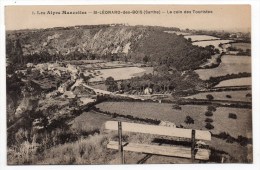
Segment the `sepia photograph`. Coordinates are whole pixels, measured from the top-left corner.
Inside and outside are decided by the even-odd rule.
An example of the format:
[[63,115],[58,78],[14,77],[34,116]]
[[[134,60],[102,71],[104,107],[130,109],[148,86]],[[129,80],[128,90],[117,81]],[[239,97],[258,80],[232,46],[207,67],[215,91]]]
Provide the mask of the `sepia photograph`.
[[254,162],[253,153],[252,89],[251,16],[251,4],[231,5],[222,4],[214,5],[147,5],[138,5],[36,5],[8,5],[4,7],[5,17],[6,119],[6,161],[7,166],[20,165],[84,165],[161,164],[250,164]]

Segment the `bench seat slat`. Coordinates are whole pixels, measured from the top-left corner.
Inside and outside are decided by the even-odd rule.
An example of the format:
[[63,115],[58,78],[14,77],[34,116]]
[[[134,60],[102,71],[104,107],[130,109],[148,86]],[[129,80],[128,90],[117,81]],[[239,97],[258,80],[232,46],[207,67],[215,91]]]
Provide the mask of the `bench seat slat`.
[[[155,154],[159,155],[172,156],[186,158],[191,158],[191,148],[174,146],[167,146],[151,145],[145,144],[129,143],[123,142],[123,150],[126,151],[130,151],[142,153]],[[197,153],[196,151],[195,159],[202,160],[207,160],[209,159],[210,151],[206,149],[198,149]],[[116,141],[111,141],[107,144],[107,148],[114,149],[118,150],[118,142]]]
[[[172,136],[176,137],[191,138],[191,134],[192,130],[191,129],[187,129],[168,127],[164,126],[152,125],[139,124],[135,123],[122,122],[122,131],[128,132],[145,133],[159,135]],[[195,138],[197,140],[206,140],[210,141],[211,139],[211,135],[209,131],[197,130],[196,129]],[[107,121],[105,124],[105,128],[109,130],[118,130],[118,122],[116,121]]]

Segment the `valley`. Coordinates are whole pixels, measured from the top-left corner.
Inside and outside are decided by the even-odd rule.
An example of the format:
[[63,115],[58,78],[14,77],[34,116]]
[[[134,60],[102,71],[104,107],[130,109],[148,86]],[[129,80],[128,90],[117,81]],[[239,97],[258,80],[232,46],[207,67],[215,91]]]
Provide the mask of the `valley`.
[[[251,56],[231,52],[233,51],[251,53],[250,43],[242,44],[240,39],[229,37],[223,40],[224,33],[218,32],[219,37],[175,28],[154,27],[150,26],[129,26],[119,25],[115,26],[103,25],[87,26],[51,29],[33,30],[25,32],[14,31],[7,33],[7,117],[8,147],[7,156],[9,165],[26,164],[114,164],[118,162],[117,152],[105,148],[109,138],[116,139],[118,134],[107,134],[104,129],[104,123],[109,120],[133,122],[147,124],[160,125],[165,122],[171,123],[176,128],[204,130],[210,131],[213,140],[207,143],[211,151],[210,163],[219,163],[224,159],[225,163],[252,162],[252,121]],[[164,159],[168,163],[187,163],[185,159],[152,156],[146,163],[159,163]],[[124,134],[124,138],[136,142],[146,142],[153,143],[151,136],[134,135]],[[130,163],[136,163],[145,155],[138,153],[126,153]]]

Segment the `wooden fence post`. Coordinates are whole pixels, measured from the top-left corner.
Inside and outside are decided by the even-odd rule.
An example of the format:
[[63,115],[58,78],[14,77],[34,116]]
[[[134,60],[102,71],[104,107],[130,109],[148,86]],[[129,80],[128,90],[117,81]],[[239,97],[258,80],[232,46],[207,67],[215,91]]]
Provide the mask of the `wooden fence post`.
[[119,145],[118,151],[119,149],[119,155],[121,160],[121,164],[124,164],[124,155],[123,151],[122,138],[122,125],[120,120],[118,123],[118,133],[119,139],[119,143],[118,147]]
[[192,163],[194,163],[195,157],[195,130],[192,130],[192,132],[191,136],[192,134],[191,139],[191,157]]

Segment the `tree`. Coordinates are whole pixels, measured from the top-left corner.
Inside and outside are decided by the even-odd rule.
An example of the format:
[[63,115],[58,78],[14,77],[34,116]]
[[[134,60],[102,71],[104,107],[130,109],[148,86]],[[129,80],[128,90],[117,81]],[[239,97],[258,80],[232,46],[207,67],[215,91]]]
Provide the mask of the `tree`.
[[117,82],[115,81],[113,77],[109,76],[111,77],[108,77],[105,81],[105,85],[107,86],[107,90],[113,92],[118,90]]
[[147,55],[145,55],[143,59],[143,62],[146,63],[150,60],[149,59]]
[[207,97],[206,98],[211,101],[212,100],[215,98],[210,94],[209,94],[205,96]]
[[210,123],[206,123],[205,128],[210,129],[208,130],[213,129],[214,129],[214,126]]
[[194,124],[194,119],[189,116],[186,116],[185,123],[188,124]]

